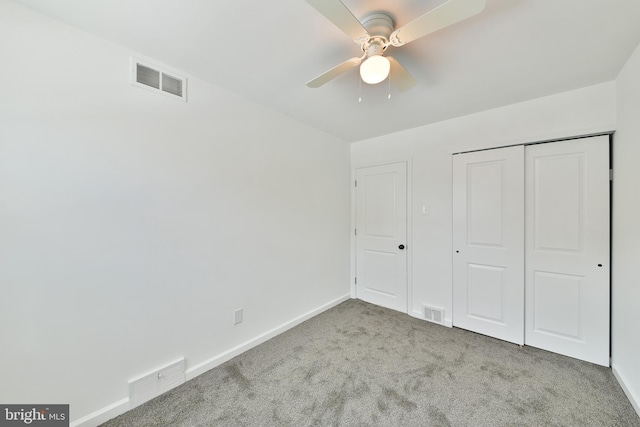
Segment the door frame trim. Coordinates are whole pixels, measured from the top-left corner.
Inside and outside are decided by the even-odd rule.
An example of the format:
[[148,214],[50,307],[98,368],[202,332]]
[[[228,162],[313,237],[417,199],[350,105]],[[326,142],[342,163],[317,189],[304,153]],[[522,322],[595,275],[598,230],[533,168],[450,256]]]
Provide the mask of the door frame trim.
[[356,238],[354,231],[356,224],[356,190],[355,183],[357,170],[363,168],[388,165],[398,163],[406,163],[406,189],[407,193],[406,220],[406,244],[408,253],[407,256],[407,314],[412,315],[413,309],[413,271],[412,212],[412,187],[413,165],[413,158],[409,156],[376,161],[361,162],[351,165],[350,186],[351,190],[350,195],[351,199],[350,238],[350,290],[351,298],[356,298],[356,289],[355,285],[356,271]]

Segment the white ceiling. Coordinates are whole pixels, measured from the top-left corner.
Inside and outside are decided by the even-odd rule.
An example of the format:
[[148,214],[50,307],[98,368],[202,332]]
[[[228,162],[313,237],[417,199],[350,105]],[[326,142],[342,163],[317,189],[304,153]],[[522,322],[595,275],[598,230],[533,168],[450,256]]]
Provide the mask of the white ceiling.
[[[360,85],[356,69],[317,89],[306,88],[306,82],[350,57],[360,56],[359,47],[303,0],[214,0],[15,0],[20,3],[236,93],[251,100],[348,141],[356,141],[471,113],[615,79],[616,75],[640,40],[640,0],[488,0],[485,10],[480,14],[400,48],[389,48],[392,53],[418,81],[417,87],[401,94],[391,87],[392,98],[387,100],[388,84],[361,85],[362,102],[358,103]],[[441,3],[445,0],[343,0],[357,18],[373,11],[386,10],[395,18],[397,28]]]

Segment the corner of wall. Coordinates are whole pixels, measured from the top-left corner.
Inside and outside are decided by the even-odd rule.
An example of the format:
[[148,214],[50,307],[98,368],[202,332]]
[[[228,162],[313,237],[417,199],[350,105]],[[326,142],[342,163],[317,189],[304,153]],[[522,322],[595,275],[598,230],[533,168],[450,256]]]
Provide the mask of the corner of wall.
[[631,388],[624,377],[620,372],[617,367],[613,362],[612,364],[612,371],[614,375],[624,392],[627,397],[634,408],[640,418],[640,398]]

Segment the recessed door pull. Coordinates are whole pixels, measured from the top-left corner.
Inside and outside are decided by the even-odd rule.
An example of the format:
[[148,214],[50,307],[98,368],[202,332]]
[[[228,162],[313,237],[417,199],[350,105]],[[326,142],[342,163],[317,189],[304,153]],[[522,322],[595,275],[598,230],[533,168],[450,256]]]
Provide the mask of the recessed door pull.
[[405,245],[401,244],[398,248],[401,250],[405,249]]

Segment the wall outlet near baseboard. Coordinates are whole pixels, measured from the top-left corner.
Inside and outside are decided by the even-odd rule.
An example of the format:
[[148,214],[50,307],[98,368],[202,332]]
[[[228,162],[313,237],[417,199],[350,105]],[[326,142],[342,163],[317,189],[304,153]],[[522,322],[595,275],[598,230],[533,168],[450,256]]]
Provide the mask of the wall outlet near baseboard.
[[234,311],[234,323],[232,324],[236,325],[243,322],[243,309],[241,308]]

